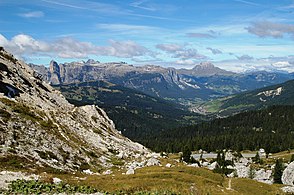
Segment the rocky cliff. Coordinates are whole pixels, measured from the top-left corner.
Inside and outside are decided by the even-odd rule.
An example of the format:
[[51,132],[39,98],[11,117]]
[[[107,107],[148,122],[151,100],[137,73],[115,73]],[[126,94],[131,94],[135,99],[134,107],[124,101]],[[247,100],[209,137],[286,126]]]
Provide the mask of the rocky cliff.
[[[8,160],[16,157],[24,160],[19,166],[25,167],[31,165],[35,167],[48,167],[65,170],[80,170],[88,168],[112,167],[113,163],[113,159],[119,158],[124,164],[122,157],[130,159],[136,157],[138,160],[150,152],[142,145],[133,142],[123,136],[116,130],[114,125],[103,110],[98,107],[93,105],[89,105],[81,107],[75,107],[66,101],[62,94],[55,90],[48,84],[42,80],[41,76],[26,64],[16,59],[2,48],[0,48],[0,144],[0,159],[7,158]],[[65,71],[53,62],[49,72],[56,82],[60,81],[59,72]]]

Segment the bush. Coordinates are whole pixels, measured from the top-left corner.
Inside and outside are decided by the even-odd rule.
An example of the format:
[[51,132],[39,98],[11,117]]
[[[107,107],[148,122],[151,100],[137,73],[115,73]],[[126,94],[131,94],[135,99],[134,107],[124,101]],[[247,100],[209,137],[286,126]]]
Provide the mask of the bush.
[[94,188],[87,186],[74,186],[64,183],[54,184],[42,182],[37,180],[38,181],[32,180],[29,181],[25,180],[18,180],[20,179],[13,181],[8,186],[7,194],[49,194],[64,193],[68,194],[81,193],[88,194],[97,192],[98,191]]

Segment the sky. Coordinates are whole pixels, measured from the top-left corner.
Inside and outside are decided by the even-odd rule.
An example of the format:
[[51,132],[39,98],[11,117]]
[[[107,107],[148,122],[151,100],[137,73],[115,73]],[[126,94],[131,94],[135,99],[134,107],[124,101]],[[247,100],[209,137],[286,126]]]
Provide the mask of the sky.
[[294,72],[294,0],[154,0],[52,0],[0,0],[0,45],[18,57],[29,63],[48,65],[52,59],[60,63],[86,60],[90,58],[102,62],[113,62],[121,61],[136,65],[152,64],[165,67],[186,68],[191,68],[202,62],[211,62],[221,68],[232,71],[239,72],[261,70]]

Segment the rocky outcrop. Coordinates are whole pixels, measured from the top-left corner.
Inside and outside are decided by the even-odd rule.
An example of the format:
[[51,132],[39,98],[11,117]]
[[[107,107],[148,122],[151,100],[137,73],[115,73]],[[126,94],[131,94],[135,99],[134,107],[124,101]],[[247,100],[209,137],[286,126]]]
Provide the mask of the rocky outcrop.
[[[9,156],[16,156],[25,160],[33,166],[38,167],[48,166],[57,169],[68,170],[77,170],[88,169],[92,167],[113,167],[112,160],[116,155],[123,152],[122,158],[133,158],[148,154],[149,150],[137,143],[135,143],[121,135],[115,128],[114,123],[108,117],[104,111],[97,106],[89,105],[80,107],[76,107],[67,102],[60,92],[55,90],[48,84],[42,80],[34,70],[29,67],[24,63],[17,60],[10,54],[1,49],[0,54],[0,130],[0,158],[5,158]],[[50,69],[50,73],[55,74],[57,82],[61,69],[54,61]],[[27,166],[24,162],[21,166]]]
[[282,178],[281,179],[283,184],[287,185],[291,185],[294,186],[294,162],[291,162],[283,172]]

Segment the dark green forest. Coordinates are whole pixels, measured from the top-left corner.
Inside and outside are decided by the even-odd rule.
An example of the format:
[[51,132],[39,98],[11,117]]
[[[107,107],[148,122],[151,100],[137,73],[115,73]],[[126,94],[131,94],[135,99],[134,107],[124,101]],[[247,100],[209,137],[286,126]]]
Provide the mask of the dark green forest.
[[289,149],[290,148],[294,148],[294,106],[273,106],[262,110],[254,111],[249,111],[226,118],[216,119],[209,122],[204,122],[200,124],[191,126],[177,128],[163,131],[156,135],[138,140],[143,144],[156,151],[179,152],[185,147],[187,147],[191,150],[196,150],[203,149],[207,151],[215,151],[221,149],[232,149],[237,151],[246,150],[256,150],[263,147],[268,152],[277,152]]

